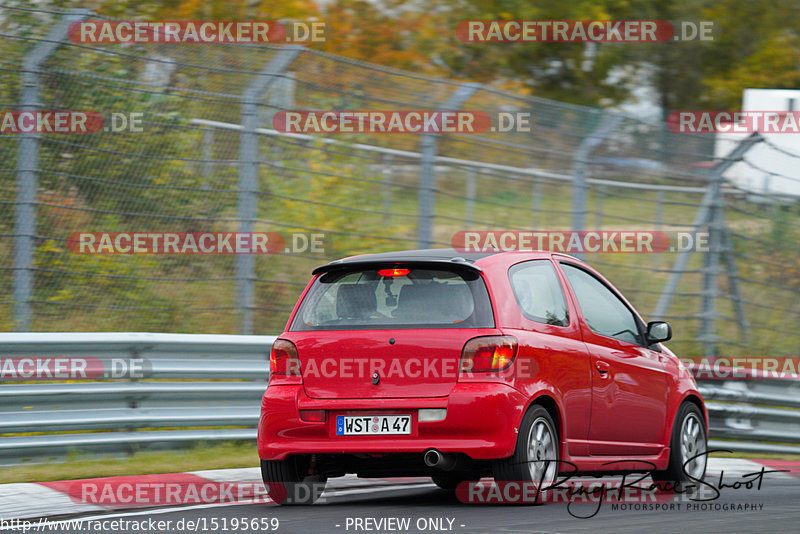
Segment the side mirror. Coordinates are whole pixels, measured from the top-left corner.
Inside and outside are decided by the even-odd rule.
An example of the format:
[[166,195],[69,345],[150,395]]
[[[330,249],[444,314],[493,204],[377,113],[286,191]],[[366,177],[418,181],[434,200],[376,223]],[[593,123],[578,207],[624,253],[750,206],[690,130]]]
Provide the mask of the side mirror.
[[647,324],[646,335],[648,343],[655,343],[668,341],[672,336],[672,329],[670,323],[663,321],[652,321]]

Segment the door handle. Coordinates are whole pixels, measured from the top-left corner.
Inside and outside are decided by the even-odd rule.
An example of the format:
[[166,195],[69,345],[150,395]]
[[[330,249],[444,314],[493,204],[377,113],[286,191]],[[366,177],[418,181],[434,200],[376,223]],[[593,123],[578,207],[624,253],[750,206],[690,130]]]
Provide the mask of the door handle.
[[610,370],[610,366],[608,362],[598,360],[597,362],[596,360],[596,368],[598,372],[602,375],[606,375],[608,374]]

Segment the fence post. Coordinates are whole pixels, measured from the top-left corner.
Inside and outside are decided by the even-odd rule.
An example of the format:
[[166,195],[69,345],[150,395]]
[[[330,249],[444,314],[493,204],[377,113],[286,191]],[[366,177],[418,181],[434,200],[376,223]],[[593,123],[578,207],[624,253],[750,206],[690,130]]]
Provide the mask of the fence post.
[[532,195],[532,223],[531,225],[533,230],[538,230],[541,220],[541,214],[542,184],[541,178],[537,176],[534,180]]
[[736,264],[730,232],[725,225],[724,214],[724,209],[722,215],[722,259],[726,266],[729,283],[730,292],[733,297],[736,316],[744,342],[749,344],[750,338],[750,329],[744,309],[744,303],[739,280],[738,268]]
[[[20,135],[17,156],[17,187],[15,215],[13,289],[15,331],[27,331],[31,330],[34,275],[33,266],[34,262],[36,231],[36,207],[38,183],[39,145],[40,133],[24,133]],[[21,77],[21,90],[20,111],[35,111],[41,107],[40,97],[41,85],[39,70],[42,65],[68,37],[69,26],[88,17],[93,11],[86,9],[72,9],[50,29],[47,35],[26,54],[23,60],[23,71]]]
[[[659,232],[662,231],[664,223],[664,215],[665,193],[662,189],[657,192],[655,220],[655,230]],[[653,263],[656,268],[660,267],[662,263],[661,258],[662,254],[658,253],[653,253]]]
[[394,171],[393,158],[391,154],[383,154],[383,171],[384,179],[382,185],[382,191],[383,211],[386,216],[387,221],[391,221],[391,216],[387,214],[392,213]]
[[[242,94],[241,100],[242,117],[241,122],[239,166],[239,185],[237,215],[239,222],[239,232],[252,233],[257,215],[257,204],[259,153],[257,129],[259,125],[258,111],[260,99],[276,79],[294,60],[302,50],[303,46],[289,45],[279,50],[270,61],[255,77]],[[240,334],[251,334],[253,330],[253,312],[255,269],[254,255],[250,254],[237,254],[235,259],[236,275],[236,306],[240,313]]]
[[[719,258],[722,251],[721,240],[724,233],[724,215],[722,209],[721,186],[724,181],[723,174],[731,166],[742,159],[743,155],[755,144],[764,139],[757,133],[753,133],[742,141],[725,157],[713,169],[707,189],[692,225],[695,232],[702,226],[709,226],[710,249],[707,256],[704,260],[700,340],[710,339],[710,344],[706,347],[707,355],[713,355],[717,349],[714,337],[714,321],[717,275],[719,268]],[[670,277],[664,287],[653,313],[653,317],[660,317],[664,315],[677,288],[682,273],[686,268],[692,250],[685,250],[680,252],[671,270]]]
[[[433,215],[435,191],[435,163],[437,152],[436,134],[427,133],[422,135],[421,143],[421,150],[420,173],[418,195],[417,247],[421,249],[430,248],[433,242],[432,234],[433,228]],[[457,111],[469,97],[479,88],[481,84],[471,83],[465,83],[458,87],[441,107],[443,111]]]
[[603,214],[605,194],[605,187],[600,185],[597,189],[596,194],[595,214],[596,228],[598,231],[602,231],[603,219]]
[[[572,231],[585,231],[585,226],[587,185],[586,180],[586,169],[589,163],[589,158],[594,151],[622,121],[623,115],[604,115],[597,127],[586,137],[582,140],[573,157],[572,206]],[[581,253],[574,255],[580,257]]]
[[700,321],[700,328],[698,333],[697,340],[704,347],[705,357],[712,359],[717,357],[717,339],[715,330],[716,310],[716,302],[719,295],[718,277],[720,265],[721,243],[722,232],[720,183],[721,177],[715,176],[713,182],[709,187],[713,190],[709,206],[708,217],[709,247],[703,258]]
[[712,359],[717,358],[717,340],[715,322],[718,316],[716,312],[716,300],[719,296],[719,276],[723,271],[720,265],[724,262],[727,272],[730,290],[734,303],[734,307],[742,338],[748,341],[749,337],[749,327],[744,310],[743,300],[738,278],[738,271],[733,253],[730,232],[726,227],[724,207],[725,203],[721,187],[723,181],[721,177],[717,177],[713,195],[709,210],[709,250],[705,255],[702,273],[703,277],[703,285],[700,315],[701,325],[697,339],[704,347],[706,357]]
[[214,156],[213,152],[214,144],[214,130],[210,129],[203,130],[202,147],[202,152],[203,156],[201,172],[203,180],[202,185],[202,189],[210,189],[210,180],[214,166],[214,164],[209,160],[212,160]]
[[472,167],[467,167],[466,186],[466,195],[465,218],[468,228],[472,227],[474,220],[474,208],[476,196],[476,170]]

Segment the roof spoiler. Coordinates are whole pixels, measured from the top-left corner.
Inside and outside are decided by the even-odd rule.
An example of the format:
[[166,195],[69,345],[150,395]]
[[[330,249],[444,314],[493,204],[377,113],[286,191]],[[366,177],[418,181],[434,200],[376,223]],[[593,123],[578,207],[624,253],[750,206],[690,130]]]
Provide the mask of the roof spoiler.
[[426,267],[436,269],[440,269],[445,268],[453,270],[465,270],[475,272],[480,272],[483,270],[478,266],[461,257],[456,257],[449,259],[425,259],[417,260],[412,258],[407,260],[386,260],[364,259],[360,260],[356,258],[344,260],[336,260],[322,266],[315,268],[312,272],[313,275],[339,270],[360,270],[373,268],[403,266],[412,265],[416,267]]

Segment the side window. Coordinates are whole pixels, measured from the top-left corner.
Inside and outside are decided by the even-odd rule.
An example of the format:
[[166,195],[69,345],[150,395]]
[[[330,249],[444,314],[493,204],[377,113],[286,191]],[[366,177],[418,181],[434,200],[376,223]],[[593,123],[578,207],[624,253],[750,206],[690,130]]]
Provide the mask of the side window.
[[561,263],[562,267],[576,296],[582,312],[590,329],[597,334],[642,346],[638,325],[635,317],[625,304],[607,287],[599,280],[587,272],[570,264]]
[[569,319],[566,301],[561,285],[552,263],[548,260],[533,260],[512,266],[509,270],[509,278],[512,289],[520,309],[525,317],[534,321],[557,326],[569,326]]

